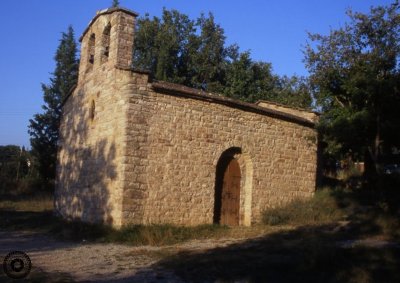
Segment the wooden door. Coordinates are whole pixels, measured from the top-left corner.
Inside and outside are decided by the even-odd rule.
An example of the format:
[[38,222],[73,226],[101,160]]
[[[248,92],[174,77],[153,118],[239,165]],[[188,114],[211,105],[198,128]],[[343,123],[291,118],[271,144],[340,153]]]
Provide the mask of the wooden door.
[[229,163],[224,173],[222,192],[221,199],[221,212],[220,225],[228,225],[232,226],[239,225],[239,218],[240,196],[240,186],[241,176],[239,164],[236,159],[232,159]]

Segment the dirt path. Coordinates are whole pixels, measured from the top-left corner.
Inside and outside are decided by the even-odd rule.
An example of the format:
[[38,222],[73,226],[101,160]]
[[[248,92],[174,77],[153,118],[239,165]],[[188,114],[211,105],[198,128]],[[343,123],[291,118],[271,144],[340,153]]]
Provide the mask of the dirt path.
[[[211,249],[210,263],[217,259],[224,263],[227,257],[236,256],[242,251],[245,259],[250,256],[253,260],[266,259],[268,264],[273,263],[272,256],[277,255],[280,260],[287,258],[289,253],[285,248],[276,250],[273,246],[280,245],[285,245],[285,241],[292,244],[301,245],[296,239],[302,234],[287,237],[291,234],[282,232],[278,238],[271,237],[252,239],[221,239],[195,240],[180,244],[160,247],[146,246],[135,247],[126,245],[82,242],[65,242],[57,240],[43,233],[16,231],[12,232],[0,231],[0,257],[1,263],[6,254],[11,251],[17,250],[26,252],[32,260],[32,274],[47,274],[51,278],[46,282],[52,282],[56,279],[62,278],[64,282],[72,281],[81,282],[114,282],[118,283],[131,282],[184,282],[171,271],[163,268],[159,261],[169,255],[179,254],[201,254],[196,262],[204,263],[203,270],[211,267],[202,255],[210,253]],[[388,248],[399,248],[399,244],[386,241],[380,238],[368,238],[359,240],[335,242],[338,248],[351,249],[358,246],[375,249]],[[263,254],[259,257],[253,258],[258,252],[272,249],[272,254],[267,257]],[[247,262],[239,260],[241,265]],[[41,282],[44,280],[37,280],[34,282]],[[227,247],[227,249],[214,249]],[[229,265],[224,268],[231,268]],[[2,277],[0,272],[0,282]]]
[[146,246],[134,247],[125,245],[111,244],[103,244],[62,242],[40,233],[26,232],[1,232],[0,233],[0,260],[9,252],[15,250],[25,251],[31,259],[33,271],[38,270],[53,274],[55,273],[66,274],[75,281],[84,282],[180,282],[179,278],[170,272],[153,266],[163,255],[185,250],[203,250],[218,247],[223,247],[239,240],[213,240],[193,241],[179,245],[162,247],[156,247]]

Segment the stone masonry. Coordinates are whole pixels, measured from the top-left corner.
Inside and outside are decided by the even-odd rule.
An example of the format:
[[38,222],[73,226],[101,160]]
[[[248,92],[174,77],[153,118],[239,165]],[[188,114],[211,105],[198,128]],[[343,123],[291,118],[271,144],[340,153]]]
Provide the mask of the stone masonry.
[[259,222],[264,209],[280,206],[296,198],[310,198],[315,190],[317,162],[317,136],[314,126],[317,117],[314,113],[298,109],[294,109],[264,101],[254,104],[246,103],[178,85],[152,80],[149,73],[132,68],[132,54],[136,13],[122,8],[112,8],[98,12],[81,37],[81,56],[78,85],[64,103],[60,134],[55,205],[58,212],[65,218],[104,223],[117,227],[130,224],[168,223],[182,225],[194,225],[218,222],[217,212],[217,180],[224,171],[220,164],[223,156],[237,160],[241,171],[238,217],[240,226]]

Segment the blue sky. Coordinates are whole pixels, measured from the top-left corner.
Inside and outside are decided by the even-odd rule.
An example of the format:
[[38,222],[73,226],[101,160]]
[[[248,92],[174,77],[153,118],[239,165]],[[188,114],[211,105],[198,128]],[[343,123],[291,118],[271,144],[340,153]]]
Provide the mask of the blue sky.
[[[110,6],[112,0],[13,0],[11,1],[2,1],[2,15],[0,19],[3,34],[0,49],[0,145],[14,144],[29,147],[28,121],[36,113],[41,112],[42,98],[41,83],[48,83],[50,74],[54,69],[54,55],[62,32],[67,30],[68,25],[72,25],[78,38],[94,15],[96,11]],[[249,0],[245,1],[227,0],[156,0],[146,1],[120,0],[121,6],[131,9],[142,15],[148,13],[152,16],[160,16],[163,7],[175,9],[196,19],[201,13],[213,12],[216,20],[225,30],[228,44],[237,43],[242,51],[251,50],[253,59],[271,62],[275,73],[282,75],[307,75],[303,62],[302,47],[307,41],[307,32],[327,34],[331,28],[335,29],[347,22],[346,9],[351,8],[355,11],[368,12],[371,6],[391,4],[393,0],[285,0]]]

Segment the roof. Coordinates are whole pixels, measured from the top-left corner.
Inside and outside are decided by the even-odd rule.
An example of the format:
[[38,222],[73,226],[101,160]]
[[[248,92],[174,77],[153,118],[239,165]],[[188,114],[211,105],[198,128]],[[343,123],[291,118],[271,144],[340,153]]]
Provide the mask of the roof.
[[259,114],[277,118],[283,120],[296,123],[305,126],[309,127],[314,128],[315,122],[305,118],[288,113],[264,107],[259,106],[255,104],[236,100],[230,98],[196,89],[177,84],[161,81],[153,81],[151,85],[153,89],[170,95],[181,96],[220,104]]
[[318,112],[303,108],[299,107],[296,107],[284,104],[279,103],[272,101],[263,100],[259,100],[254,103],[257,105],[259,105],[263,103],[267,103],[273,105],[280,106],[278,107],[283,107],[291,109],[313,114],[320,115],[320,113]]

